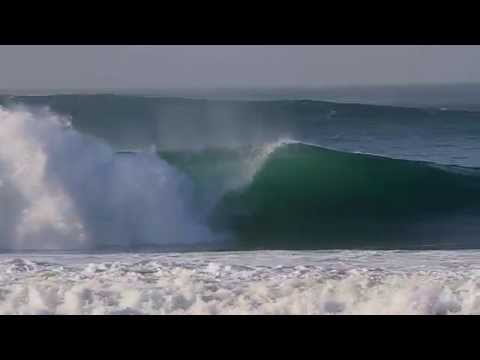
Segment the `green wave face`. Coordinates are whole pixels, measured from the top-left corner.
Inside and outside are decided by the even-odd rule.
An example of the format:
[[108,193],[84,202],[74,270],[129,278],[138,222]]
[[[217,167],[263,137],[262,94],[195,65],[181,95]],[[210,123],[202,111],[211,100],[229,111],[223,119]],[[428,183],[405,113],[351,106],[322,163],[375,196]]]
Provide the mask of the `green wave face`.
[[[440,167],[430,163],[393,159],[363,154],[345,153],[299,143],[279,145],[269,153],[241,150],[212,150],[193,153],[169,153],[162,156],[191,175],[195,180],[201,193],[210,186],[220,192],[210,213],[211,228],[221,231],[229,231],[240,247],[251,248],[315,248],[357,246],[390,247],[400,241],[408,246],[408,234],[415,234],[415,242],[424,237],[425,241],[438,240],[450,233],[443,230],[437,235],[435,229],[440,230],[439,223],[444,224],[446,219],[456,219],[457,214],[474,214],[480,207],[480,178],[477,170],[455,167]],[[234,186],[224,175],[240,178],[244,178]],[[258,165],[254,173],[245,175],[249,170],[248,165]],[[454,233],[456,227],[453,223],[449,230]]]

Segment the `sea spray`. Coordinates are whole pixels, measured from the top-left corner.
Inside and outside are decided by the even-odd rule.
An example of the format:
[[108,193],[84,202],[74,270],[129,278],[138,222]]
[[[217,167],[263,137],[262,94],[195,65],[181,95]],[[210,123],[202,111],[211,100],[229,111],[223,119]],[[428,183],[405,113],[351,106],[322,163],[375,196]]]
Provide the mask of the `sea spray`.
[[207,241],[211,235],[189,207],[190,187],[188,180],[156,155],[150,153],[140,154],[134,158],[116,156],[112,148],[96,138],[79,133],[71,127],[67,119],[46,109],[30,110],[24,107],[7,108],[0,106],[0,199],[2,203],[0,226],[0,247],[8,249],[82,249],[114,245],[123,246],[188,243]]

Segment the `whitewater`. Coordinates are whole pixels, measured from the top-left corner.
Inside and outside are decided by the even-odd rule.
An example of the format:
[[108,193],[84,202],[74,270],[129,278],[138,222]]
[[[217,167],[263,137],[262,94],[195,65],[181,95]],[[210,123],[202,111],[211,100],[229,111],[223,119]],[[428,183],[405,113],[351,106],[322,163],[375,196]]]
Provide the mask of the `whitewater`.
[[79,133],[72,128],[68,119],[45,109],[33,111],[21,107],[10,109],[0,107],[0,226],[0,249],[45,249],[83,249],[101,246],[130,246],[135,240],[150,244],[167,243],[186,243],[206,239],[209,231],[199,223],[188,207],[189,185],[186,179],[154,154],[142,154],[134,159],[118,157],[110,146],[97,139]]
[[433,315],[456,314],[480,314],[479,251],[304,251],[300,252],[280,251],[259,251],[253,252],[138,254],[13,254],[0,256],[0,314],[156,314],[160,315],[215,314],[421,314]]

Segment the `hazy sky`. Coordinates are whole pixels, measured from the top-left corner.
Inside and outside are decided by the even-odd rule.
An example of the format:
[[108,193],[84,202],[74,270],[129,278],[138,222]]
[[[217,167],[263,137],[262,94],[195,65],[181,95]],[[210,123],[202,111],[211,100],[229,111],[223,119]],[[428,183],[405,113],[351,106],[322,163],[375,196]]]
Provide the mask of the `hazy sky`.
[[475,82],[480,82],[480,46],[0,46],[0,89],[45,89],[152,88],[251,87],[316,87],[344,85]]

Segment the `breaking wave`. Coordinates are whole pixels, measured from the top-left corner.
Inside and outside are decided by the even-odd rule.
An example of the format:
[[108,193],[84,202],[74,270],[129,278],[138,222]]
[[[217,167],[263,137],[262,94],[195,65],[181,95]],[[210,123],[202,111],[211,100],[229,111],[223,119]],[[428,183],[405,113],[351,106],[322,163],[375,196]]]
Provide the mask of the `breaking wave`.
[[[434,160],[448,150],[445,136],[453,123],[465,125],[473,143],[477,129],[474,114],[445,111],[433,114],[425,110],[298,101],[263,102],[213,102],[197,100],[108,96],[54,96],[1,100],[8,105],[0,108],[0,249],[81,249],[154,247],[159,248],[181,247],[188,250],[205,248],[264,249],[478,247],[480,200],[480,170],[466,165],[451,165],[454,154],[445,163],[374,155],[355,152],[351,147],[370,142],[362,133],[377,135],[378,145],[398,131],[398,138],[409,138],[405,131],[418,122],[439,133],[433,138],[446,143],[429,145]],[[131,153],[118,150],[142,147],[158,144],[159,152],[141,151]],[[311,134],[324,134],[315,141],[306,141]],[[463,130],[456,129],[455,138],[463,138]],[[356,129],[348,136],[341,133]],[[17,105],[24,100],[28,107]]]

